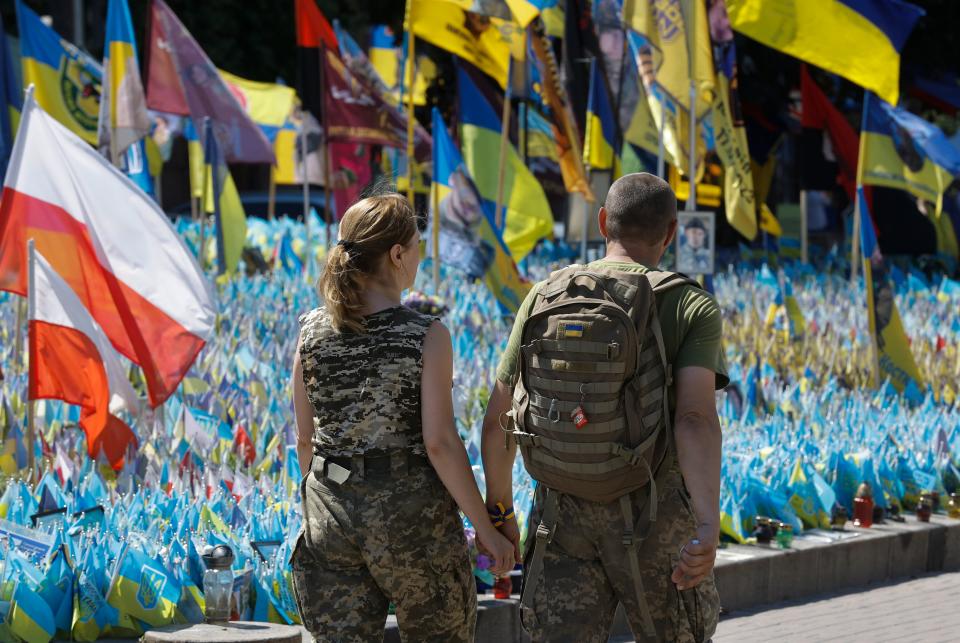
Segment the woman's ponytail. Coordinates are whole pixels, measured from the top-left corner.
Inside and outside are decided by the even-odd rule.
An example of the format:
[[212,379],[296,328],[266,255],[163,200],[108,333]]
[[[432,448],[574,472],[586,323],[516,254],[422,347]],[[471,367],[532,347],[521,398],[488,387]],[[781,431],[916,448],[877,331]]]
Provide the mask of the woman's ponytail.
[[413,210],[406,198],[398,194],[387,194],[362,199],[348,209],[341,220],[339,229],[340,239],[328,255],[327,261],[318,283],[319,294],[324,301],[334,327],[337,331],[363,332],[363,293],[366,277],[378,270],[386,255],[395,244],[407,245],[416,233],[416,220]]

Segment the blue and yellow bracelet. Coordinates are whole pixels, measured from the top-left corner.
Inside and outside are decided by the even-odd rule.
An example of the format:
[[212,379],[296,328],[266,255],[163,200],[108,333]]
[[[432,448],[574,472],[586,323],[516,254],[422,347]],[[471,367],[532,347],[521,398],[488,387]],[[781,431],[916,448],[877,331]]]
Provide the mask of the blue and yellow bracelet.
[[515,519],[515,514],[513,506],[506,508],[502,502],[497,502],[495,510],[487,510],[494,527],[500,527],[510,520]]

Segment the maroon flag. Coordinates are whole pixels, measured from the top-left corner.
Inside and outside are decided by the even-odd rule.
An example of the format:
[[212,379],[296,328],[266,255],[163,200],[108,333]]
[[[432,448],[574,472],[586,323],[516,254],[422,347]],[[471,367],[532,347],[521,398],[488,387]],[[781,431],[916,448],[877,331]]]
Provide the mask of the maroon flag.
[[273,164],[275,160],[273,148],[261,130],[249,117],[214,65],[176,16],[162,0],[153,0],[152,4],[148,67],[147,106],[158,111],[191,116],[196,126],[209,117],[214,135],[228,162],[267,163]]
[[[325,50],[324,79],[326,86],[324,94],[324,115],[330,141],[346,141],[401,148],[406,147],[407,117],[395,107],[387,102],[372,88],[349,70],[336,54],[329,50]],[[419,160],[427,160],[431,154],[432,138],[419,124],[415,124],[415,157]]]

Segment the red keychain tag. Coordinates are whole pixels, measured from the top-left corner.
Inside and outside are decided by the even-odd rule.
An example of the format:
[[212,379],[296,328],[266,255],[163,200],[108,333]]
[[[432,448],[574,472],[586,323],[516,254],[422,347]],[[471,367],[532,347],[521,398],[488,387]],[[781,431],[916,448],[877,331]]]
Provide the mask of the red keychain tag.
[[588,419],[582,407],[583,406],[577,406],[571,413],[571,418],[577,429],[581,429],[588,424]]

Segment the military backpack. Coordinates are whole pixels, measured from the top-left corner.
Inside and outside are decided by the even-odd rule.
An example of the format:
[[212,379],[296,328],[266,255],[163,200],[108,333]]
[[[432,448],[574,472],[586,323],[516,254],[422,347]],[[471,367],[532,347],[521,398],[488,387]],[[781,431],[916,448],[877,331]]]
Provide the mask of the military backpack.
[[[624,538],[646,627],[653,631],[640,580],[637,542],[645,536],[656,517],[657,493],[655,478],[672,436],[667,393],[672,381],[672,370],[666,356],[655,296],[672,288],[697,283],[681,274],[660,271],[626,272],[576,265],[555,272],[541,285],[530,313],[521,330],[521,346],[511,407],[512,433],[521,450],[525,468],[546,490],[543,512],[525,582],[522,604],[532,608],[532,593],[542,569],[544,551],[556,527],[558,492],[602,503],[620,500],[624,521]],[[649,517],[640,536],[636,538],[632,491],[649,488]]]

